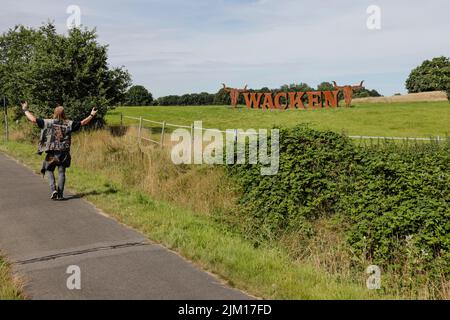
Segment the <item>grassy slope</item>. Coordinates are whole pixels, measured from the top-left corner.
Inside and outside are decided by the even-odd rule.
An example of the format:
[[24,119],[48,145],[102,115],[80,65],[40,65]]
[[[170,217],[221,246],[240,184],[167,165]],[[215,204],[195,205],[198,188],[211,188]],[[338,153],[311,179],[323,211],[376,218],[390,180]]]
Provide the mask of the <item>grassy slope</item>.
[[4,299],[10,300],[21,299],[23,298],[20,287],[17,281],[12,278],[9,266],[1,257],[0,259],[0,300],[6,300]]
[[[159,201],[155,201],[147,195],[137,191],[125,190],[113,184],[104,177],[78,168],[75,163],[68,173],[68,187],[79,193],[87,193],[86,198],[104,211],[126,224],[139,230],[155,241],[182,254],[202,267],[219,275],[232,285],[259,297],[281,299],[357,299],[380,298],[376,294],[365,289],[363,284],[354,284],[340,281],[319,270],[315,270],[309,265],[294,263],[282,250],[263,247],[255,248],[239,235],[224,229],[221,225],[203,215]],[[11,142],[0,146],[0,151],[5,151],[34,168],[38,168],[41,160],[38,156],[34,155],[35,147],[28,144]]]
[[[300,123],[309,123],[314,127],[320,129],[327,129],[339,132],[343,131],[351,135],[393,136],[412,137],[444,136],[450,133],[450,104],[446,102],[414,102],[410,103],[371,103],[356,105],[351,108],[337,108],[339,109],[269,111],[240,108],[235,109],[225,106],[204,106],[182,107],[178,106],[166,107],[120,107],[110,112],[107,117],[108,123],[120,123],[120,113],[131,116],[142,117],[158,121],[165,121],[176,124],[189,125],[192,121],[203,120],[203,127],[210,128],[228,129],[239,128],[269,128],[275,125],[291,126]],[[134,120],[127,120],[128,124]]]

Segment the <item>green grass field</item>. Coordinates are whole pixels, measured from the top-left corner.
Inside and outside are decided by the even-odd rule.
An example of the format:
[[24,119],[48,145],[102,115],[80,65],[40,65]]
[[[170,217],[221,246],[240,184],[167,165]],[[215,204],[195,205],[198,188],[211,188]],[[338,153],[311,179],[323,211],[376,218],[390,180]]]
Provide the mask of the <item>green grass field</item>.
[[[450,134],[450,104],[446,102],[414,102],[410,103],[371,103],[356,105],[350,108],[343,107],[335,109],[270,111],[249,109],[244,107],[232,108],[228,106],[175,106],[165,107],[161,106],[143,107],[120,107],[108,112],[107,119],[109,124],[120,124],[120,114],[137,117],[141,116],[147,119],[158,121],[166,121],[174,124],[189,125],[194,121],[201,120],[205,128],[231,129],[246,128],[270,128],[274,125],[291,126],[301,123],[307,123],[318,129],[326,129],[338,132],[344,132],[349,135],[416,137],[445,136]],[[125,123],[130,124],[136,121],[126,119]]]

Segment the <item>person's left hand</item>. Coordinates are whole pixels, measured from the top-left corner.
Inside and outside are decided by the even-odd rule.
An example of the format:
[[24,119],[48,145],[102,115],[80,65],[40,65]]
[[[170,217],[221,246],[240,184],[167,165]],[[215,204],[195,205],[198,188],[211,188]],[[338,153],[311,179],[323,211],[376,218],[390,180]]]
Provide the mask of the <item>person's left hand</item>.
[[25,101],[21,102],[22,111],[23,110],[24,110],[28,109],[28,105],[27,101]]
[[94,116],[97,114],[97,109],[94,107],[91,111],[91,115]]

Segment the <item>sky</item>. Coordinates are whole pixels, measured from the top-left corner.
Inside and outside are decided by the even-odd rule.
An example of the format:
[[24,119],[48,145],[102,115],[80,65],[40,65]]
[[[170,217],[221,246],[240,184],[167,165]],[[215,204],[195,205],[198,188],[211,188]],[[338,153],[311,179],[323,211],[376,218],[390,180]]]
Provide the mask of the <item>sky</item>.
[[[134,84],[144,85],[156,97],[167,95],[200,92],[217,92],[222,82],[231,87],[243,87],[246,83],[251,88],[277,88],[284,84],[305,82],[314,87],[322,81],[337,81],[338,85],[356,84],[365,79],[365,88],[378,90],[383,96],[406,92],[404,84],[409,72],[424,60],[439,56],[450,56],[450,0],[369,0],[318,0],[314,1],[294,0],[177,0],[82,1],[48,0],[2,0],[0,10],[0,34],[19,23],[29,27],[38,27],[48,21],[54,22],[59,33],[67,33],[67,21],[71,16],[66,9],[71,5],[79,6],[81,25],[90,29],[96,28],[100,43],[109,45],[109,64],[114,67],[124,66],[130,73]],[[376,5],[380,10],[380,29],[368,28],[367,21],[372,18],[373,12],[366,12],[370,5]]]

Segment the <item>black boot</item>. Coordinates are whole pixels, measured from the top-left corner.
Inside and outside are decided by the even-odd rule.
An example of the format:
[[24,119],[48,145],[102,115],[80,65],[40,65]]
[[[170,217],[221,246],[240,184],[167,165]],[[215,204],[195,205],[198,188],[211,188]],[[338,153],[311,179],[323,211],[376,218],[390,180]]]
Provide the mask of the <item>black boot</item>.
[[64,200],[63,192],[58,188],[57,196],[57,200]]

